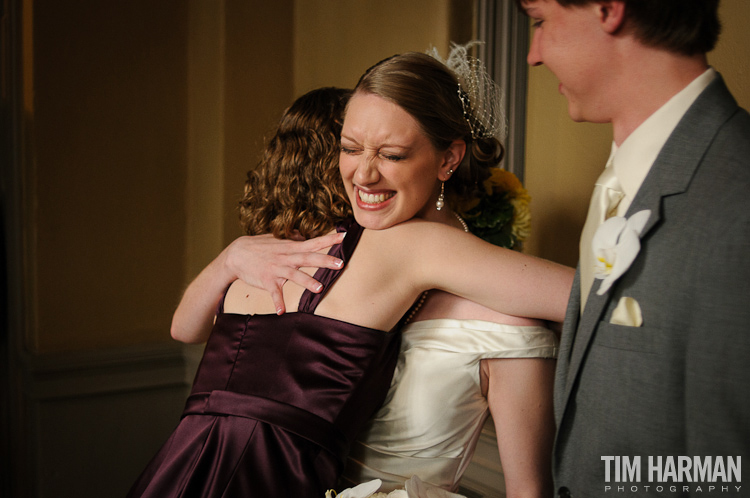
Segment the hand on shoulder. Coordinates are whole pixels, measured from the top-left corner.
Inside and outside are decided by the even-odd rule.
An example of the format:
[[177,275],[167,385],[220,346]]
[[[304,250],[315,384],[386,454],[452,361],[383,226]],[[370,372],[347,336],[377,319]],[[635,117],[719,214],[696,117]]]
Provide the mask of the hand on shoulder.
[[232,281],[238,279],[253,287],[264,289],[270,293],[277,313],[281,314],[285,312],[285,306],[281,289],[288,280],[314,292],[320,292],[321,284],[299,268],[306,267],[340,269],[342,264],[340,259],[325,254],[327,249],[343,240],[346,234],[334,232],[317,238],[301,241],[278,239],[269,234],[265,235],[239,237],[225,249],[224,266]]

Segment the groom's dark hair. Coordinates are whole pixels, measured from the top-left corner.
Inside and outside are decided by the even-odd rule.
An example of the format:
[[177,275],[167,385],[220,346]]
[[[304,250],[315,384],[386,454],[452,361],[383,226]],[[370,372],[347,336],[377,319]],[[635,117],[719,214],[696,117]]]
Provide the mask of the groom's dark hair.
[[[719,0],[615,0],[625,3],[625,29],[631,29],[643,44],[690,56],[710,52],[714,48],[721,30],[721,24],[718,17]],[[597,2],[600,0],[551,0],[566,8],[582,6]],[[525,11],[525,7],[541,0],[515,0],[520,9]]]

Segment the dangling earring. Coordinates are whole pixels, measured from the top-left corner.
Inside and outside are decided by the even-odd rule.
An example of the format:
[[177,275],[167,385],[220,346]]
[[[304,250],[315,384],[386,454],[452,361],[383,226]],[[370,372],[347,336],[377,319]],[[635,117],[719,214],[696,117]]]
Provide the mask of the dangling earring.
[[[444,180],[441,184],[441,191],[438,198],[436,202],[436,210],[441,211],[445,204],[445,200],[444,191],[445,182]],[[452,169],[449,169],[446,176],[446,181],[448,180],[453,171]]]
[[436,207],[437,211],[441,211],[444,206],[444,188],[445,182],[441,182],[441,191],[438,198],[436,202]]

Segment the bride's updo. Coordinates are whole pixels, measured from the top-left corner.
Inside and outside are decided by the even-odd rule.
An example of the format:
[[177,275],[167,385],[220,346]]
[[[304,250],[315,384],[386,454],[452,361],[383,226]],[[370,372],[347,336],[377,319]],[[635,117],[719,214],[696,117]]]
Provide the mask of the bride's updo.
[[[451,61],[441,61],[436,56],[415,52],[409,52],[387,58],[368,69],[360,79],[353,92],[373,94],[397,104],[413,117],[438,151],[446,151],[453,141],[460,139],[467,143],[467,152],[461,165],[445,184],[451,203],[459,202],[479,195],[484,180],[490,175],[489,168],[497,166],[505,151],[497,136],[504,133],[504,121],[497,129],[487,130],[487,121],[479,118],[465,84],[460,85],[456,73],[448,67]],[[453,47],[452,56],[457,49],[463,49],[463,62],[466,62],[465,47]]]

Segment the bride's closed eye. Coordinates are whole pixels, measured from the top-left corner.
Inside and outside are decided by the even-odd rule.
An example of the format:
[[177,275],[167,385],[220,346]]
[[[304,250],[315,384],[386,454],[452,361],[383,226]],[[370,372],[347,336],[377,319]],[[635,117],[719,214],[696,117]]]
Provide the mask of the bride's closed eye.
[[405,156],[396,154],[388,153],[381,153],[380,155],[386,160],[393,162],[397,162],[402,160],[405,159]]

